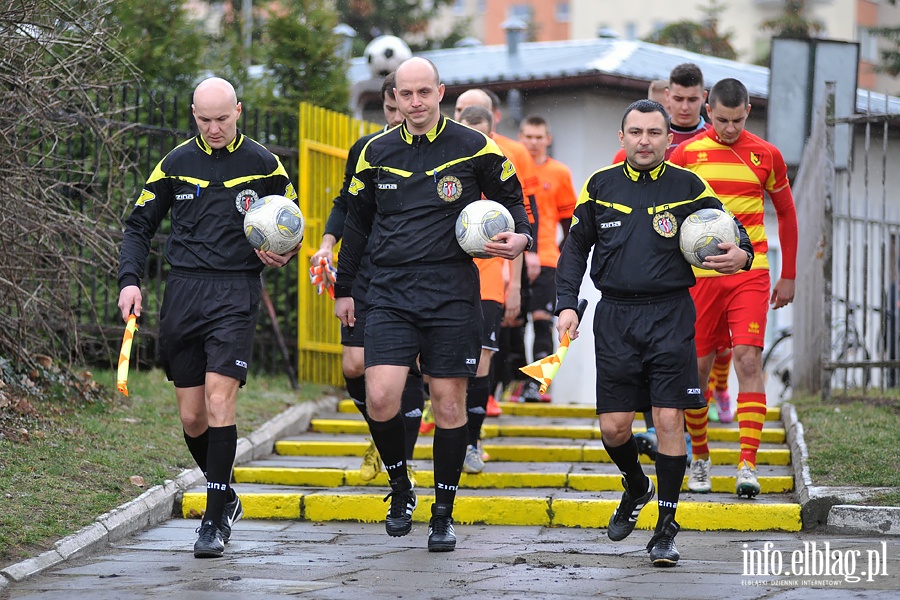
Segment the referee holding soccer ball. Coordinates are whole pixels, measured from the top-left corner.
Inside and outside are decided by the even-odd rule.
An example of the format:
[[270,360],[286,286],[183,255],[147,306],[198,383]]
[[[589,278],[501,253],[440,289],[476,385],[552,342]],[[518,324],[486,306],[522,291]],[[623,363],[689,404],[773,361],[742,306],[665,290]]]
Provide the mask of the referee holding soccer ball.
[[[623,475],[624,494],[608,525],[608,537],[615,542],[624,539],[633,531],[640,511],[655,495],[654,483],[643,473],[632,428],[635,412],[652,409],[659,441],[656,469],[659,488],[657,528],[647,547],[654,566],[674,566],[680,557],[673,538],[680,528],[674,519],[686,465],[684,409],[705,406],[698,379],[694,335],[695,310],[689,291],[696,278],[679,248],[678,227],[690,214],[702,208],[724,208],[707,183],[689,171],[663,161],[672,137],[665,108],[651,100],[639,100],[626,108],[619,137],[627,155],[627,161],[598,170],[585,182],[575,209],[569,234],[559,259],[557,273],[557,328],[561,339],[566,331],[574,340],[579,325],[576,308],[588,257],[593,248],[590,276],[602,296],[595,310],[594,325],[597,378],[597,408],[604,447]],[[740,244],[719,244],[726,253],[709,258],[704,266],[726,274],[749,268],[754,254],[746,232],[739,222]]]
[[163,219],[170,216],[171,228],[164,256],[171,267],[160,312],[159,341],[165,373],[174,384],[186,445],[207,479],[207,503],[193,555],[198,558],[222,557],[234,523],[243,516],[241,501],[230,485],[237,444],[236,401],[238,390],[246,381],[261,294],[260,274],[265,266],[282,267],[298,252],[300,245],[282,255],[253,249],[243,233],[244,214],[255,199],[278,194],[295,201],[297,195],[278,157],[238,131],[237,124],[242,108],[230,83],[218,77],[201,81],[194,93],[192,109],[200,134],[171,150],[152,171],[127,221],[120,254],[118,280],[120,290],[118,304],[124,320],[131,314],[141,315],[143,301],[140,284],[151,241]]
[[475,375],[481,347],[481,316],[478,272],[470,256],[459,247],[455,235],[455,221],[463,207],[485,195],[507,206],[515,222],[515,233],[503,232],[485,248],[491,255],[512,259],[533,243],[516,171],[494,142],[481,133],[443,117],[438,109],[445,89],[432,62],[415,57],[403,62],[396,72],[395,97],[404,120],[401,125],[372,139],[364,148],[349,189],[350,198],[338,266],[335,313],[344,326],[354,326],[354,303],[351,292],[367,242],[372,264],[364,345],[366,393],[371,432],[392,486],[385,530],[393,537],[409,534],[418,499],[406,472],[403,421],[400,414],[401,394],[410,368],[419,356],[421,371],[428,376],[435,421],[434,456],[435,503],[432,507],[428,541],[429,551],[453,551],[456,545],[452,511],[467,445],[466,392],[468,378]]

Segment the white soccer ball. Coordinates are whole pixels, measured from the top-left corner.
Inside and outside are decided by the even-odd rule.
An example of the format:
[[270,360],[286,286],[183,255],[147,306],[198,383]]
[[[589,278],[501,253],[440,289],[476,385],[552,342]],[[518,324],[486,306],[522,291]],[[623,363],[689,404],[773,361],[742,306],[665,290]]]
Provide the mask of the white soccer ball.
[[461,248],[470,255],[476,258],[492,258],[484,250],[486,243],[493,240],[496,235],[502,232],[514,232],[514,221],[506,207],[499,203],[491,200],[477,200],[464,207],[457,219],[455,229],[456,238]]
[[691,264],[699,268],[705,268],[701,265],[707,257],[724,254],[726,252],[718,248],[718,244],[725,242],[739,243],[739,230],[733,218],[724,211],[710,208],[704,208],[693,213],[681,223],[680,234],[680,248],[686,260]]
[[364,55],[372,77],[384,77],[396,70],[403,61],[412,57],[412,53],[408,45],[401,38],[390,35],[382,35],[372,40],[365,49]]
[[277,195],[269,195],[255,201],[249,208],[244,217],[244,233],[252,246],[260,250],[273,252],[277,254],[284,254],[293,249],[302,241],[305,227],[304,218],[299,208],[294,202],[283,196]]

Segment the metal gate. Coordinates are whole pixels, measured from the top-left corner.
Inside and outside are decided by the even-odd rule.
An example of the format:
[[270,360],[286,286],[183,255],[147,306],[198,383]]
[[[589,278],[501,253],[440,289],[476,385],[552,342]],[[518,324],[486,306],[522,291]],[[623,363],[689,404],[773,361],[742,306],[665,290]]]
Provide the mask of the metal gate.
[[318,296],[315,287],[308,284],[309,259],[318,249],[335,196],[340,192],[343,183],[348,150],[359,137],[378,130],[378,124],[351,118],[346,115],[301,102],[299,116],[299,160],[298,191],[300,206],[305,218],[305,240],[298,265],[299,271],[297,346],[299,379],[339,386],[343,385],[339,323],[334,314],[334,303],[327,295]]
[[[900,199],[894,191],[900,187],[900,178],[894,167],[900,157],[900,149],[891,144],[891,132],[900,120],[895,99],[879,95],[867,97],[867,113],[843,118],[834,118],[834,85],[827,83],[826,100],[806,148],[797,183],[803,200],[797,202],[801,232],[798,256],[798,303],[794,321],[794,384],[799,391],[820,392],[826,398],[835,395],[884,395],[887,389],[900,387],[900,331],[898,327],[900,292]],[[836,127],[850,126],[854,143],[847,169],[834,168]],[[806,260],[811,269],[800,268]]]

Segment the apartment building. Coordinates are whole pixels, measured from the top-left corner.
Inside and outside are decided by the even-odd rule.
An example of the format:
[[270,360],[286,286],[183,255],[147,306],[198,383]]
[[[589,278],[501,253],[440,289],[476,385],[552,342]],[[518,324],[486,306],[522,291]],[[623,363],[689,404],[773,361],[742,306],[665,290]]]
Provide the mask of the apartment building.
[[[668,24],[679,21],[703,21],[709,1],[693,0],[676,4],[669,0],[641,0],[637,2],[622,2],[618,0],[456,0],[435,23],[434,27],[444,27],[455,19],[470,19],[472,35],[487,45],[504,43],[503,21],[515,15],[529,23],[528,41],[575,40],[611,36],[626,40],[643,39]],[[808,0],[809,19],[822,25],[817,37],[860,43],[859,85],[864,88],[896,94],[900,92],[900,79],[877,73],[875,66],[880,62],[879,49],[887,44],[872,35],[870,30],[875,27],[900,26],[900,5],[895,6],[886,0]],[[786,0],[718,0],[722,10],[719,16],[719,31],[730,34],[740,62],[755,63],[767,55],[772,34],[760,26],[765,22],[778,17],[784,10]]]

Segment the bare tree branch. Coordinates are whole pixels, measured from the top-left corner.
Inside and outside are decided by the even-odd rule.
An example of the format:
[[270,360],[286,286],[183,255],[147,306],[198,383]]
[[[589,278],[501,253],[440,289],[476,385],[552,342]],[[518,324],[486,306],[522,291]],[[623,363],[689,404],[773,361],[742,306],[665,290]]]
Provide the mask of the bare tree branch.
[[0,8],[0,197],[5,201],[0,216],[0,354],[28,363],[36,352],[64,358],[77,347],[76,319],[70,302],[73,295],[86,293],[86,281],[93,270],[105,274],[115,272],[116,236],[121,230],[116,209],[131,192],[124,187],[124,175],[131,163],[115,120],[120,110],[110,100],[123,85],[133,82],[136,76],[120,52],[108,42],[115,34],[104,29],[105,17],[113,0],[25,0],[5,2]]

